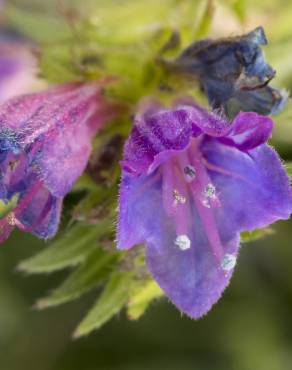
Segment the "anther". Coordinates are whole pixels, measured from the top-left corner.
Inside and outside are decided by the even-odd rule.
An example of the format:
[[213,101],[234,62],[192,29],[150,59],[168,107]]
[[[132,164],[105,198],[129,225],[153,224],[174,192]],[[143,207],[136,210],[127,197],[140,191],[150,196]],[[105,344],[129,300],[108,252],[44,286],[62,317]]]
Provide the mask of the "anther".
[[186,235],[178,235],[176,239],[175,240],[175,245],[176,245],[182,250],[186,250],[190,248],[191,246],[191,242],[188,236]]

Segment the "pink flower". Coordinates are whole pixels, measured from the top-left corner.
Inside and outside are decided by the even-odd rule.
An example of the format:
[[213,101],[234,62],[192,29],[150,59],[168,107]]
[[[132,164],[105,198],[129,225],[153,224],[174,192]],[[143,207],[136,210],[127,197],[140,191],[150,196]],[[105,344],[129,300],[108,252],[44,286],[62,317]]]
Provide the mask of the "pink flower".
[[91,140],[106,121],[115,111],[112,105],[107,102],[101,92],[101,86],[105,83],[91,83],[85,84],[71,83],[56,87],[44,92],[20,96],[7,101],[0,106],[0,198],[6,203],[18,194],[18,203],[13,211],[0,221],[0,242],[7,238],[14,226],[43,238],[53,237],[58,228],[63,198],[86,167],[91,151]]

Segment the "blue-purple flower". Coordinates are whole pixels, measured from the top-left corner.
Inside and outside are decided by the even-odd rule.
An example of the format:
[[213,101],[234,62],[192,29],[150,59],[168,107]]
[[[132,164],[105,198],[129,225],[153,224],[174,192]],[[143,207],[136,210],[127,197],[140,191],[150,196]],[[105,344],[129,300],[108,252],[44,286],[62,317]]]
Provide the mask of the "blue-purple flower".
[[287,93],[267,86],[270,81],[275,75],[275,71],[266,61],[260,46],[267,44],[267,40],[264,31],[262,27],[258,27],[253,31],[241,36],[219,39],[205,39],[194,43],[184,50],[178,58],[172,62],[169,62],[169,67],[173,70],[180,72],[189,76],[196,76],[200,83],[201,87],[208,98],[210,105],[214,108],[222,108],[225,113],[228,117],[233,117],[240,111],[254,111],[261,114],[268,115],[276,112],[282,109],[287,99]]
[[91,150],[91,140],[97,131],[114,112],[113,106],[107,103],[101,93],[102,83],[91,83],[87,84],[72,83],[56,87],[44,92],[21,96],[8,100],[0,106],[0,199],[6,203],[14,197],[19,197],[15,209],[0,220],[0,241],[5,240],[15,226],[22,230],[31,232],[40,238],[48,238],[54,236],[58,227],[63,198],[70,190],[75,181],[82,173],[86,166]]
[[292,211],[292,194],[288,177],[278,155],[266,142],[270,138],[273,124],[270,118],[249,112],[239,113],[231,123],[226,121],[216,114],[206,111],[192,102],[175,104],[174,109],[165,109],[156,105],[136,116],[133,128],[125,147],[122,164],[122,177],[120,189],[119,214],[117,238],[119,249],[127,249],[137,244],[146,243],[146,262],[151,273],[173,303],[182,311],[193,318],[197,318],[205,314],[218,299],[229,282],[236,263],[240,242],[240,232],[263,228],[280,219],[288,219]]

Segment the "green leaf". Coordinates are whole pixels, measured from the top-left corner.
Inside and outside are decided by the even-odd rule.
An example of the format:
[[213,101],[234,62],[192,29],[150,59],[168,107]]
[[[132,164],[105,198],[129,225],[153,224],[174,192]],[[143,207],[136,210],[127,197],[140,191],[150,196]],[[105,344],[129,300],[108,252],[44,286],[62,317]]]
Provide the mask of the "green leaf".
[[149,39],[152,35],[166,27],[170,27],[174,29],[179,29],[186,26],[190,27],[194,22],[194,12],[197,7],[197,1],[189,0],[177,1],[179,0],[147,0],[147,7],[145,1],[123,0],[117,1],[99,0],[98,5],[95,12],[92,12],[88,22],[91,26],[90,33],[94,35],[96,42],[109,45],[126,45],[144,42]]
[[10,0],[6,2],[4,10],[6,19],[15,27],[20,31],[38,42],[53,42],[62,39],[62,40],[73,34],[75,30],[75,24],[78,19],[89,15],[98,8],[96,0],[88,0],[84,1],[76,0],[51,0],[47,1],[41,0]]
[[154,280],[152,280],[145,282],[140,282],[134,286],[133,293],[128,303],[127,314],[130,320],[136,320],[140,318],[140,317],[145,311],[153,300],[163,296],[164,294],[162,290]]
[[145,9],[145,3],[125,0],[122,5],[118,2],[101,1],[94,11],[79,19],[73,32],[61,42],[55,42],[43,46],[40,64],[42,73],[47,80],[58,83],[72,80],[97,79],[110,74],[119,77],[111,90],[113,95],[132,102],[156,87],[159,82],[159,73],[155,61],[158,53],[169,38],[174,29],[180,30],[182,35],[189,34],[194,31],[194,11],[197,7],[192,0],[179,1],[173,0],[163,0],[159,2],[155,0],[149,0]]
[[242,232],[240,235],[242,244],[243,243],[245,243],[257,240],[269,235],[273,234],[273,230],[270,228],[265,228],[263,229],[257,229],[252,231]]
[[92,191],[96,190],[98,186],[97,185],[87,173],[83,173],[83,175],[79,177],[79,178],[72,189],[71,188],[71,192],[86,191]]
[[16,195],[7,203],[2,202],[4,201],[0,201],[0,216],[1,218],[5,217],[8,213],[14,209],[17,203],[18,199],[18,195]]
[[[116,200],[117,188],[118,187],[114,186],[107,188],[100,186],[101,187],[96,187],[96,189],[88,193],[76,206],[73,211],[73,219],[81,221],[89,220],[103,217],[111,210],[112,210]],[[112,212],[112,216],[106,216],[109,218],[113,216],[116,212]]]
[[60,12],[57,11],[57,7],[51,9],[40,7],[36,7],[32,4],[28,5],[20,4],[16,1],[14,1],[15,4],[9,2],[5,10],[5,14],[9,22],[21,32],[39,42],[44,42],[58,40],[66,38],[70,34],[70,30],[66,21],[62,16]]
[[89,225],[78,223],[70,229],[65,231],[65,234],[57,240],[50,246],[38,254],[20,263],[17,269],[30,273],[50,273],[64,268],[70,266],[75,265],[85,260],[89,253],[96,248],[98,238],[100,238],[109,232],[112,220],[104,220],[96,225]]
[[240,21],[243,24],[246,19],[246,14],[247,12],[246,5],[247,7],[246,0],[233,0],[230,5],[232,10],[237,17]]
[[47,80],[56,83],[63,83],[68,82],[74,80],[78,80],[82,81],[83,78],[82,71],[79,65],[79,55],[76,54],[73,42],[70,38],[65,41],[51,44],[42,47],[42,51],[40,61],[40,67],[41,73],[45,78]]
[[202,14],[199,20],[195,33],[195,37],[197,38],[201,38],[207,35],[209,31],[211,26],[214,13],[214,7],[213,0],[207,0]]
[[270,22],[268,27],[269,37],[270,42],[273,42],[283,40],[291,40],[292,28],[291,20],[292,2],[286,2],[284,6],[280,7],[278,5],[278,1],[276,1],[271,14],[273,14],[271,18],[272,22]]
[[291,179],[292,181],[292,162],[288,161],[290,162],[285,162],[285,167],[287,172]]
[[120,311],[127,302],[129,297],[129,291],[133,276],[132,272],[115,272],[112,276],[105,288],[96,302],[87,315],[82,321],[77,328],[73,335],[74,339],[88,334],[92,331],[101,327],[105,323],[113,316]]
[[41,309],[61,304],[70,301],[79,297],[93,288],[99,283],[107,278],[119,256],[118,253],[114,253],[98,248],[89,255],[85,262],[80,265],[63,283],[61,286],[54,290],[50,296],[39,300],[36,304],[37,308]]

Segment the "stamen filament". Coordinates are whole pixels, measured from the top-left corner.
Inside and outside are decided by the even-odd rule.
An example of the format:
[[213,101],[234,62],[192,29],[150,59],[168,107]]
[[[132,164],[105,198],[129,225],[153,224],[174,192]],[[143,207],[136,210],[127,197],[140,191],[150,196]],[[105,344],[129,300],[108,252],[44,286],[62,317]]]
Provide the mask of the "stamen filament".
[[173,197],[174,185],[173,169],[172,168],[173,165],[171,160],[166,162],[162,165],[162,178],[163,176],[162,185],[162,190],[163,206],[168,216],[173,216],[175,212],[174,201]]
[[177,235],[188,235],[190,230],[190,222],[191,218],[190,209],[188,189],[184,180],[181,175],[181,172],[179,167],[175,165],[174,169],[175,173],[175,187],[178,191],[179,193],[185,197],[186,201],[186,202],[177,206],[175,215],[176,231]]
[[194,166],[196,170],[198,175],[196,181],[189,184],[193,195],[194,202],[198,211],[202,224],[203,228],[204,228],[211,247],[216,258],[220,261],[224,253],[217,226],[214,213],[214,209],[210,206],[210,209],[204,205],[204,199],[201,198],[204,196],[204,190],[208,185],[212,183],[202,163],[201,155],[198,150],[198,144],[194,140],[189,149],[188,153],[190,161],[189,163]]

